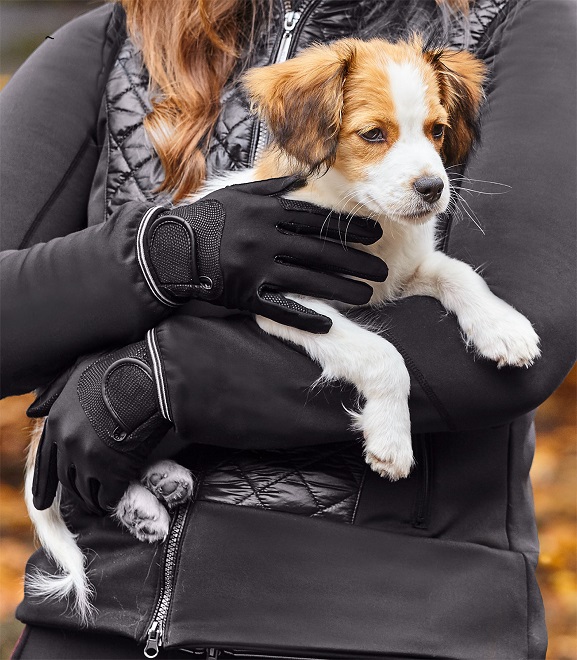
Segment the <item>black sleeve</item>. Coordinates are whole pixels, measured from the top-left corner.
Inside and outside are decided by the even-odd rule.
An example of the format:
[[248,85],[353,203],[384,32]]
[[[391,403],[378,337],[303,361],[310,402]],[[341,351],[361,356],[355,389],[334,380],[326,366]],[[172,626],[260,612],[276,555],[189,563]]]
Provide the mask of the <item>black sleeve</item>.
[[577,4],[572,0],[532,0],[511,19],[497,55],[481,129],[482,142],[466,168],[465,175],[472,180],[463,187],[495,192],[506,190],[495,186],[483,186],[478,180],[498,182],[512,186],[504,195],[477,195],[463,192],[485,233],[480,232],[466,216],[452,225],[447,244],[449,254],[479,268],[492,291],[528,317],[541,337],[542,356],[530,369],[496,368],[496,364],[477,358],[465,348],[455,317],[446,315],[439,302],[427,297],[409,297],[379,314],[388,329],[387,335],[404,356],[412,377],[410,404],[413,430],[419,432],[480,428],[507,422],[541,404],[558,386],[575,360],[576,321],[575,296],[577,247],[575,238],[576,124],[576,62],[575,33]]
[[0,96],[2,147],[0,151],[1,201],[1,256],[0,267],[1,301],[1,396],[23,393],[48,382],[78,356],[114,344],[128,343],[140,338],[164,316],[166,310],[150,293],[137,263],[135,235],[146,205],[137,202],[125,205],[108,223],[87,228],[87,212],[91,187],[101,147],[97,140],[97,118],[108,74],[124,36],[124,16],[120,6],[109,4],[73,20],[41,45],[12,78]]

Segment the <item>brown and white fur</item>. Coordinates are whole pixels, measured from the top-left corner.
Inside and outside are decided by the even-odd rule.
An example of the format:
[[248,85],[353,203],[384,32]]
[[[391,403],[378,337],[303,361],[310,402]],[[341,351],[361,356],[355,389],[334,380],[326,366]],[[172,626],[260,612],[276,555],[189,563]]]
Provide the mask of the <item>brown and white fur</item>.
[[[273,141],[254,168],[210,182],[194,199],[223,186],[297,173],[308,173],[307,184],[288,196],[315,203],[341,213],[369,216],[380,223],[384,236],[374,245],[363,248],[385,260],[390,272],[386,282],[373,284],[372,306],[404,297],[416,295],[432,296],[456,316],[466,342],[478,355],[502,366],[528,367],[540,354],[538,337],[527,319],[492,293],[475,269],[436,250],[435,217],[448,208],[452,190],[444,167],[463,162],[474,141],[476,119],[482,98],[483,66],[470,53],[439,49],[425,52],[419,38],[404,42],[341,40],[328,46],[313,46],[291,61],[249,71],[244,81],[255,108],[268,125]],[[393,480],[408,476],[413,463],[408,403],[410,379],[403,358],[389,341],[345,317],[328,302],[293,296],[307,306],[333,319],[329,334],[313,335],[258,316],[257,322],[264,331],[301,346],[323,367],[323,381],[344,380],[354,384],[366,403],[360,411],[352,413],[355,428],[363,433],[365,461],[379,474]],[[159,500],[177,484],[191,481],[189,472],[167,460],[148,469],[142,484],[132,484],[119,504],[116,515],[139,539],[154,541],[166,537],[170,517]],[[56,515],[37,512],[28,504],[42,541],[65,573],[71,573],[70,562],[58,549],[53,550],[55,534],[38,518]],[[76,549],[74,586],[78,610],[87,613],[89,590],[80,551]],[[437,194],[417,189],[426,180],[436,180]],[[47,594],[46,580],[35,591]]]

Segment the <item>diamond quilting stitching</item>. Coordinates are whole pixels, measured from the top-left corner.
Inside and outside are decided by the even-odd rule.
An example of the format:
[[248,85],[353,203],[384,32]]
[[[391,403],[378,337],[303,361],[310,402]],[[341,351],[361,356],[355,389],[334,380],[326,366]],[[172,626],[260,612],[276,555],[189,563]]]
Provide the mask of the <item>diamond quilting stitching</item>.
[[312,517],[326,517],[352,523],[365,466],[358,443],[346,443],[342,446],[314,447],[297,450],[239,451],[231,455],[212,449],[209,463],[203,469],[205,475],[198,494],[198,500],[222,502],[234,505],[249,506],[277,511],[289,511]]
[[130,56],[126,58],[119,58],[118,62],[125,74],[129,84],[129,86],[137,100],[144,115],[148,114],[150,110],[145,100],[146,98],[143,93],[143,79],[136,83],[127,67],[127,63],[135,53],[130,53]]
[[265,504],[262,500],[260,496],[259,491],[253,484],[250,478],[244,471],[239,464],[235,464],[235,467],[239,472],[243,478],[250,487],[253,493],[259,504],[262,508],[269,509],[270,507]]
[[296,469],[294,474],[297,474],[301,480],[306,490],[311,497],[318,511],[319,511],[323,508],[321,503],[319,501],[315,496],[311,488],[300,471],[300,470]]

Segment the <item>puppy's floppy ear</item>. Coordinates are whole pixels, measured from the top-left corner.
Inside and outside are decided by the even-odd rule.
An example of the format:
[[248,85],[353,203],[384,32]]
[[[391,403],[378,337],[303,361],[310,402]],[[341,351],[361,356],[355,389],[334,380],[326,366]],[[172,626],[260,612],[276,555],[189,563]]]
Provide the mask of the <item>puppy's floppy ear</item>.
[[344,82],[355,53],[354,40],[342,40],[332,45],[316,45],[308,48],[295,58],[279,64],[249,70],[242,80],[248,91],[251,102],[267,125],[278,147],[301,163],[313,170],[325,165],[329,167],[335,158],[342,115]]
[[455,165],[463,162],[478,137],[478,115],[483,96],[483,82],[485,78],[485,65],[473,55],[465,51],[456,51],[448,49],[436,49],[424,52],[425,59],[433,66],[438,81],[442,103],[449,115],[449,128],[445,134],[442,150],[442,155],[446,166]]

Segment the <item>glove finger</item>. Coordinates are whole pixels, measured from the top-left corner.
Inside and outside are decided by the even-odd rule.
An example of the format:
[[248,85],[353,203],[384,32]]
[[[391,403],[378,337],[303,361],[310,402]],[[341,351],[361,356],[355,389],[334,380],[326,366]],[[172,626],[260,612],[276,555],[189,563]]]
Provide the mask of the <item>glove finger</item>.
[[42,433],[36,456],[33,479],[32,490],[34,507],[38,510],[43,510],[49,508],[52,504],[56,495],[58,484],[59,483],[57,469],[57,445],[49,441],[47,437],[46,423]]
[[378,282],[384,282],[388,275],[387,265],[379,258],[374,255],[352,248],[347,248],[340,244],[311,238],[294,239],[287,247],[286,254],[277,254],[275,260],[278,264],[297,266],[309,270],[347,275]]
[[331,319],[308,308],[291,299],[289,299],[277,292],[264,290],[258,293],[261,303],[258,313],[272,320],[285,325],[317,334],[326,334],[332,326]]
[[298,212],[298,216],[291,212],[290,218],[280,220],[277,226],[278,230],[297,234],[314,235],[320,238],[330,238],[342,242],[369,245],[374,243],[382,237],[382,228],[377,222],[369,218],[340,213],[302,201],[280,198],[279,202],[285,210]]
[[296,266],[290,267],[286,266],[282,274],[276,273],[278,277],[272,284],[264,284],[264,290],[280,291],[298,294],[329,300],[334,300],[353,305],[365,305],[370,301],[373,291],[372,287],[364,282],[321,272],[312,272],[307,269]]
[[100,512],[109,513],[113,511],[122,497],[129,484],[116,481],[113,483],[107,484],[105,488],[101,482],[97,482],[91,485],[93,501],[98,508]]
[[101,508],[99,500],[100,482],[96,479],[92,477],[83,478],[78,472],[75,465],[73,464],[68,467],[66,479],[62,479],[63,484],[77,496],[82,503],[83,507],[91,513],[99,516],[106,515],[109,511],[105,508]]
[[229,187],[239,191],[244,192],[249,194],[265,196],[275,196],[295,190],[301,187],[306,183],[305,179],[298,175],[289,176],[235,185]]

